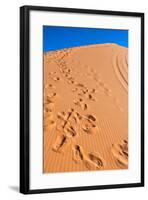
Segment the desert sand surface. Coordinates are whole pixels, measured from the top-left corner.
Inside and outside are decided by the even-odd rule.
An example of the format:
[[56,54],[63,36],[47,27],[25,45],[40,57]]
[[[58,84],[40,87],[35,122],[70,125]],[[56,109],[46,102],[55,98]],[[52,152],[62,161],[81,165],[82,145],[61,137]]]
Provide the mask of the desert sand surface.
[[44,144],[43,151],[44,155],[43,166],[43,173],[70,172],[97,170],[107,170],[128,169],[128,49],[124,47],[114,44],[97,44],[95,45],[83,46],[53,51],[50,51],[44,54],[44,126]]

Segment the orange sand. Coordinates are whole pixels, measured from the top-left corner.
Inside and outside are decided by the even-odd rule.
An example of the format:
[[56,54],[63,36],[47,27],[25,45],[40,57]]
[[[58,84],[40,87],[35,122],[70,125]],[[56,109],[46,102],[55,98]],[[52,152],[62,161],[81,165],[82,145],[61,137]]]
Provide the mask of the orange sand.
[[56,51],[52,51],[44,54],[44,152],[43,173],[64,172],[70,172],[94,170],[103,170],[124,169],[128,169],[128,66],[127,59],[128,49],[115,44],[100,44],[96,45],[92,45],[70,48]]

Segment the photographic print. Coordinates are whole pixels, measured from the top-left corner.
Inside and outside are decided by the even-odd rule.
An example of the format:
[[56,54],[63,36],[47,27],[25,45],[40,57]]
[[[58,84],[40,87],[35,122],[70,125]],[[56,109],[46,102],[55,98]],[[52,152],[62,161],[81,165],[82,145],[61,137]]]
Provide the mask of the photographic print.
[[91,28],[61,27],[45,26],[43,27],[44,55],[43,53],[44,72],[44,173],[101,170],[128,169],[128,30],[95,29]]
[[31,6],[24,6],[20,8],[20,192],[24,194],[59,192],[105,189],[115,188],[138,187],[144,186],[144,13],[67,8]]

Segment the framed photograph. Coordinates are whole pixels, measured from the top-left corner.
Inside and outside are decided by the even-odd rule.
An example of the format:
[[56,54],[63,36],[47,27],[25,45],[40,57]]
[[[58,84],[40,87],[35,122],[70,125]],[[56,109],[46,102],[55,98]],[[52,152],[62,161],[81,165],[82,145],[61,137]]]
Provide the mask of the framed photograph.
[[137,187],[144,186],[144,13],[79,9],[68,8],[44,7],[32,6],[24,6],[20,8],[20,192],[25,194],[38,193],[71,191],[105,189],[114,188]]

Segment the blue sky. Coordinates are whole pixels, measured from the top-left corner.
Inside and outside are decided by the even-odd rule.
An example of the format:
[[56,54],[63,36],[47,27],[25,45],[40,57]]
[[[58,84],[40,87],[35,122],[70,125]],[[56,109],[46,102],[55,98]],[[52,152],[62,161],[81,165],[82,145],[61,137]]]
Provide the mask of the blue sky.
[[46,52],[61,49],[72,47],[89,45],[94,44],[111,43],[115,43],[125,47],[128,47],[128,30],[107,29],[91,28],[82,28],[72,27],[52,26],[43,26],[43,51]]

